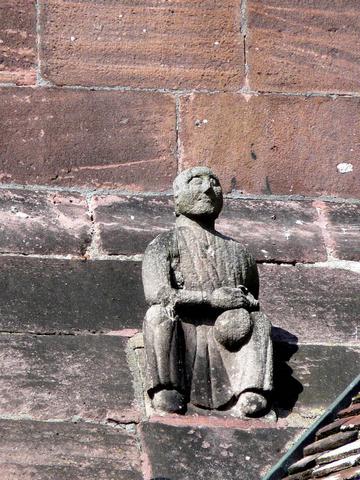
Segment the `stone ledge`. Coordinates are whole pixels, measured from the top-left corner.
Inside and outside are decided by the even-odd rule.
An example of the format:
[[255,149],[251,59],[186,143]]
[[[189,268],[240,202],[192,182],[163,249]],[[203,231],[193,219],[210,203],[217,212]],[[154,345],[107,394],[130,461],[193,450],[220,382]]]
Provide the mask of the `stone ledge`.
[[360,358],[360,348],[359,343],[352,347],[341,345],[298,345],[274,342],[274,370],[275,404],[280,410],[280,417],[288,417],[290,413],[314,417],[323,412],[358,374]]
[[84,197],[76,193],[54,192],[40,192],[16,189],[12,190],[0,190],[0,252],[5,253],[43,254],[84,255],[91,240],[90,230],[91,224],[87,203]]
[[[112,195],[88,194],[90,205],[84,194],[67,191],[57,191],[44,187],[39,191],[22,188],[0,189],[0,214],[3,220],[0,230],[0,253],[89,256],[93,258],[121,255],[130,256],[142,254],[150,241],[156,236],[174,226],[173,200],[171,196]],[[357,220],[360,214],[360,205],[356,204],[306,200],[226,198],[223,212],[217,223],[218,230],[236,239],[251,251],[259,262],[292,263],[313,263],[326,261],[329,250],[331,258],[354,261],[360,260]]]
[[157,478],[165,480],[188,480],[210,478],[214,480],[231,480],[238,478],[249,480],[259,480],[266,472],[282,455],[293,441],[302,433],[301,429],[292,428],[284,429],[271,428],[247,431],[228,428],[204,428],[171,426],[157,423],[146,423],[142,425],[143,441],[151,469],[151,478]]
[[80,333],[84,331],[98,332],[140,328],[146,307],[141,283],[139,262],[62,260],[4,256],[0,258],[0,286],[2,293],[2,301],[0,305],[0,331],[47,333]]
[[99,423],[111,422],[128,423],[138,421],[140,414],[135,404],[132,377],[127,363],[126,346],[127,342],[124,338],[105,336],[40,336],[18,335],[0,335],[0,359],[1,363],[0,383],[1,389],[0,416],[14,417],[18,415],[23,418],[27,416],[34,420],[66,420],[93,421]]
[[[326,252],[321,230],[317,222],[318,216],[315,208],[307,201],[278,201],[226,199],[224,209],[217,223],[217,230],[234,238],[249,248],[258,260],[285,262],[314,262],[326,260]],[[148,243],[157,235],[173,227],[175,219],[172,197],[108,196],[95,196],[92,202],[94,218],[99,234],[99,248],[106,254],[117,254],[130,255],[143,253]]]
[[346,270],[304,266],[299,265],[293,266],[260,265],[260,302],[264,311],[276,328],[274,332],[275,338],[290,342],[325,343],[335,344],[340,343],[359,343],[358,325],[359,325],[358,313],[360,309],[360,298],[358,294],[360,286],[360,275]]
[[66,480],[88,480],[92,479],[111,480],[143,480],[136,437],[132,432],[99,425],[43,422],[0,420],[1,447],[0,452],[0,467],[2,480],[20,479],[27,480],[43,480],[47,479]]
[[[141,263],[136,261],[87,260],[89,261],[32,258],[9,256],[1,256],[0,261],[0,285],[2,293],[2,302],[0,306],[0,331],[15,332],[56,333],[122,332],[127,337],[132,331],[141,329],[146,307],[141,281]],[[360,307],[358,294],[360,275],[346,270],[304,266],[265,265],[260,265],[261,296],[260,301],[263,309],[274,325],[274,339],[292,343],[357,344],[358,311]]]

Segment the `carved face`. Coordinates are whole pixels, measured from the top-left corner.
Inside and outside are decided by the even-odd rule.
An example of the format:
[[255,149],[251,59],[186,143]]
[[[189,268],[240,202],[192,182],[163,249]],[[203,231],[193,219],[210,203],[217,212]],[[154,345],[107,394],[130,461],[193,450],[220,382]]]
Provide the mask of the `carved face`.
[[216,219],[222,209],[223,199],[221,186],[217,177],[207,167],[195,167],[184,171],[175,179],[174,184],[175,209],[177,216],[181,214],[194,219]]

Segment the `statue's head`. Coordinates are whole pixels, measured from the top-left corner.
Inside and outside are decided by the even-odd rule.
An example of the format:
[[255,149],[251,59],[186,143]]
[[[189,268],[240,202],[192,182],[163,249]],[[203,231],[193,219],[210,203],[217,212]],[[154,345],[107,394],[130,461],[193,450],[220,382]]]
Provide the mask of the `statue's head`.
[[199,166],[181,172],[175,179],[173,185],[174,190],[175,208],[176,215],[183,215],[196,220],[206,221],[207,220],[215,220],[218,216],[222,208],[223,202],[222,188],[216,175],[208,168]]

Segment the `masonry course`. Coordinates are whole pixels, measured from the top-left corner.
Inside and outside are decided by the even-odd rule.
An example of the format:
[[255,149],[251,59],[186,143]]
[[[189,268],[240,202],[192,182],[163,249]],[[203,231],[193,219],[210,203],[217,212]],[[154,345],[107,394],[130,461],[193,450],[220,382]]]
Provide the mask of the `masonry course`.
[[140,276],[141,266],[139,262],[129,261],[120,262],[107,260],[101,261],[83,261],[79,259],[35,258],[20,256],[0,256],[1,281],[3,299],[0,309],[0,330],[10,332],[59,333],[78,334],[82,332],[107,332],[125,329],[141,329],[142,317],[146,307]]
[[[258,261],[297,262],[295,261],[311,262],[322,261],[326,259],[326,250],[320,226],[317,222],[318,214],[312,203],[307,201],[297,202],[255,200],[227,199],[223,211],[217,223],[219,231],[234,238],[250,248]],[[92,202],[95,222],[98,226],[99,238],[99,245],[103,252],[112,255],[130,255],[142,253],[149,242],[158,234],[168,229],[173,228],[175,220],[171,197],[111,196],[94,195]]]

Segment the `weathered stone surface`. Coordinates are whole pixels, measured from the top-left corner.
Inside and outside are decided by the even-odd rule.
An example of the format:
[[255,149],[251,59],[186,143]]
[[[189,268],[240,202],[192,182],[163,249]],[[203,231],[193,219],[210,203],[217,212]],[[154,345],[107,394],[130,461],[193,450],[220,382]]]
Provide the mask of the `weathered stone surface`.
[[175,220],[175,216],[173,212],[173,197],[108,196],[95,196],[92,201],[92,207],[94,211],[94,217],[100,237],[99,241],[101,250],[110,255],[126,254],[127,255],[143,253],[149,242],[159,234],[173,227]]
[[[2,301],[0,307],[0,329],[10,331],[39,331],[43,332],[88,330],[105,331],[126,328],[141,328],[146,307],[141,284],[140,266],[139,262],[58,260],[15,257],[1,257],[0,262],[0,283],[2,291]],[[261,265],[261,306],[274,325],[274,338],[293,342],[297,340],[308,342],[338,341],[358,344],[356,334],[358,303],[358,290],[357,275],[349,271],[287,266]]]
[[[181,97],[180,108],[180,117],[181,167],[186,168],[200,163],[211,167],[221,180],[225,191],[236,190],[246,193],[330,195],[360,198],[360,146],[356,139],[360,136],[360,120],[358,115],[360,100],[356,98],[340,98],[335,99],[319,97],[314,98],[279,96],[253,96],[230,93],[220,94],[195,94]],[[338,163],[348,163],[352,165],[353,170],[347,173],[340,173],[337,168]]]
[[223,233],[227,234],[247,247],[258,261],[301,262],[311,262],[325,260],[326,256],[323,239],[319,228],[316,223],[317,217],[315,210],[309,202],[294,202],[256,200],[226,200],[224,211],[218,222],[218,229]]
[[2,182],[9,183],[62,185],[72,186],[81,185],[139,190],[163,191],[168,189],[176,172],[174,153],[176,140],[175,129],[175,100],[168,95],[146,92],[132,92],[47,89],[17,89],[7,88],[0,91],[0,125],[2,134],[0,140],[0,177]]
[[318,414],[328,407],[358,374],[358,367],[360,359],[360,348],[356,347],[313,345],[289,345],[275,342],[274,347],[275,356],[274,371],[275,403],[286,416],[288,409],[298,413]]
[[59,192],[44,193],[21,190],[0,190],[0,252],[5,253],[38,254],[65,254],[82,255],[86,252],[90,239],[90,232],[91,222],[87,212],[86,200],[78,194],[70,194]]
[[283,0],[249,0],[249,37],[248,60],[250,67],[250,84],[252,88],[264,91],[319,92],[360,92],[360,48],[358,38],[360,23],[358,13],[358,2],[354,0],[343,2],[334,2],[330,0],[319,0],[315,2]]
[[126,361],[126,339],[115,336],[60,336],[0,335],[0,360],[1,364],[0,383],[1,393],[0,416],[24,416],[36,420],[47,420],[51,419],[62,420],[88,420],[105,421],[109,419],[123,423],[137,420],[140,416],[135,406],[131,375]]
[[[118,330],[122,328],[140,328],[146,308],[141,285],[139,262],[57,260],[4,257],[0,259],[0,276],[2,288],[2,301],[0,307],[0,324],[2,330],[23,331]],[[261,304],[264,311],[275,325],[274,338],[295,341],[296,337],[301,341],[311,342],[328,341],[358,342],[356,335],[358,303],[358,276],[349,271],[287,266],[261,265]],[[331,298],[328,292],[332,290]],[[130,296],[133,300],[129,303]]]
[[0,284],[1,292],[0,315],[0,327],[1,331],[64,332],[75,332],[84,330],[99,331],[117,330],[141,327],[144,313],[146,309],[140,281],[140,266],[137,262],[87,261],[46,259],[15,257],[0,257]]
[[[316,211],[309,202],[289,202],[234,199],[225,199],[224,209],[216,224],[219,231],[230,236],[249,248],[253,255],[259,260],[273,260],[287,262],[309,262],[326,260],[325,249],[320,229],[316,223],[317,218]],[[147,244],[157,235],[173,227],[175,220],[172,197],[98,196],[93,199],[94,216],[100,236],[100,245],[103,251],[108,254],[130,254],[143,253]]]
[[240,6],[238,0],[226,0],[220,3],[210,0],[185,0],[180,3],[174,0],[164,3],[158,0],[130,2],[125,0],[115,1],[92,0],[86,3],[60,0],[50,0],[43,5],[41,18],[42,38],[42,72],[45,78],[59,84],[125,86],[165,88],[222,88],[237,89],[243,85],[244,74],[243,51],[243,40],[240,30]]
[[119,480],[141,480],[139,456],[135,435],[122,430],[100,425],[60,423],[0,420],[0,434],[2,439],[0,453],[0,467],[2,480],[46,480],[50,479],[63,480],[87,480],[92,479],[111,480],[115,478]]
[[215,221],[222,210],[223,196],[219,179],[206,167],[199,166],[182,172],[175,178],[173,185],[176,217],[175,228],[160,235],[147,246],[142,263],[142,275],[145,297],[149,307],[146,313],[143,326],[146,370],[146,391],[155,410],[170,413],[183,413],[189,404],[208,410],[226,410],[239,417],[264,416],[270,408],[269,400],[273,387],[273,352],[271,336],[271,324],[258,309],[259,278],[255,259],[237,242],[215,231]]
[[360,275],[341,269],[329,269],[316,267],[260,265],[261,288],[260,293],[260,305],[275,327],[273,337],[293,341],[307,342],[336,343],[343,342],[359,344],[358,327],[360,303],[360,298],[358,294],[360,285]]
[[36,19],[35,0],[2,0],[0,7],[0,83],[14,83],[20,85],[27,85],[34,84],[36,80],[35,62],[36,56]]
[[144,423],[143,428],[146,448],[152,469],[152,478],[179,480],[192,480],[196,478],[210,478],[214,480],[231,480],[238,478],[249,480],[258,480],[263,477],[287,449],[290,442],[294,441],[302,430],[293,428],[281,429],[274,428],[250,430],[240,430],[217,428],[178,427],[153,423]]
[[326,227],[333,242],[330,246],[333,251],[333,255],[339,259],[355,261],[360,261],[360,227],[359,223],[360,213],[360,204],[345,204],[325,203],[325,214],[328,221]]
[[357,439],[359,433],[355,431],[351,431],[349,432],[341,432],[328,436],[325,438],[316,441],[309,445],[304,448],[304,455],[312,455],[318,453],[322,453],[328,450],[331,450],[336,448],[347,444]]

